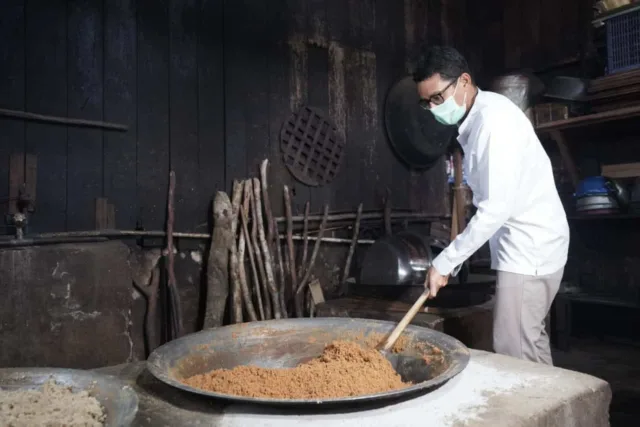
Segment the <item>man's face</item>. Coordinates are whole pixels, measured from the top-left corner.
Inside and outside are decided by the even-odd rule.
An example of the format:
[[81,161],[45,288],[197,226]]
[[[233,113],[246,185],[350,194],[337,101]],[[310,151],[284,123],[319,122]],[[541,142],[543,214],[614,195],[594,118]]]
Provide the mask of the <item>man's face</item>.
[[420,98],[420,104],[424,109],[429,109],[441,104],[453,95],[455,100],[458,105],[463,105],[464,99],[464,94],[467,88],[469,79],[465,73],[457,79],[444,79],[437,73],[429,78],[418,83],[417,88]]

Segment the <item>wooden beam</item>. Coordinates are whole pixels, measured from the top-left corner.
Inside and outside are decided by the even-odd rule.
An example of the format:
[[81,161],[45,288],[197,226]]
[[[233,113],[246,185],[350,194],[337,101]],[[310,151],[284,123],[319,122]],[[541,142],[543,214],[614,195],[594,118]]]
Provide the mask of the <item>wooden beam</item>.
[[128,126],[120,124],[106,122],[73,118],[46,115],[22,111],[6,109],[0,109],[0,117],[12,118],[35,121],[55,124],[59,124],[71,126],[88,127],[98,128],[106,130],[126,131],[128,130]]
[[108,200],[105,198],[95,198],[95,228],[98,230],[104,230],[109,228],[107,219],[108,215]]
[[640,106],[632,106],[604,112],[575,117],[567,119],[544,123],[536,127],[536,131],[541,132],[550,132],[573,128],[584,127],[596,124],[636,117],[640,117]]
[[579,182],[579,175],[563,134],[559,131],[554,131],[550,133],[550,135],[556,143],[560,152],[563,162],[572,182],[574,188],[576,188]]
[[19,212],[18,205],[20,190],[24,184],[25,180],[25,158],[24,153],[12,153],[10,157],[9,170],[9,195],[8,214],[14,214]]

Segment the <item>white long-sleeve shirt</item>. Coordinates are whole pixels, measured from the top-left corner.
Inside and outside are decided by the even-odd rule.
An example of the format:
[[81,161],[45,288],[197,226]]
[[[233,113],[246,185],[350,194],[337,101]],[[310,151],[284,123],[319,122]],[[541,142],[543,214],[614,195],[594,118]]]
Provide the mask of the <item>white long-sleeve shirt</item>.
[[464,151],[464,166],[467,176],[467,182],[473,193],[473,203],[478,209],[464,231],[442,252],[433,260],[433,266],[442,275],[449,274],[489,240],[490,245],[492,269],[527,275],[544,275],[556,272],[566,264],[569,242],[569,229],[565,212],[556,189],[550,160],[539,140],[530,121],[520,109],[507,98],[496,93],[478,90],[474,104],[459,128],[458,140]]

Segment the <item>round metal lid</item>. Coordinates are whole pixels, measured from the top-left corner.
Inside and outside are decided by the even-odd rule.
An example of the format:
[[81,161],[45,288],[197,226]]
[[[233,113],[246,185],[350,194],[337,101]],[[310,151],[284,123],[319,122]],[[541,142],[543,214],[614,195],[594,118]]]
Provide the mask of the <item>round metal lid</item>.
[[398,81],[389,92],[385,104],[385,125],[390,142],[397,156],[412,169],[427,169],[433,166],[447,151],[457,132],[456,126],[447,126],[437,122],[431,113],[419,106],[419,96],[416,89],[416,84],[410,76]]

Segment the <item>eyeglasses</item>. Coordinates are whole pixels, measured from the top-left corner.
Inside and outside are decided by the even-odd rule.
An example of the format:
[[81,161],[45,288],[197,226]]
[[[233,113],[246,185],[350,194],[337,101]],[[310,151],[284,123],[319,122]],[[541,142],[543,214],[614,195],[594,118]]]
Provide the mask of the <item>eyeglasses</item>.
[[423,98],[419,100],[419,105],[424,109],[429,111],[431,104],[438,105],[442,104],[444,101],[442,94],[448,90],[453,84],[457,82],[458,78],[453,80],[440,91],[428,98]]

